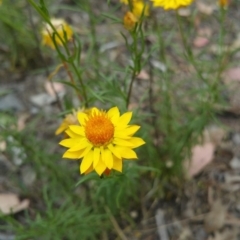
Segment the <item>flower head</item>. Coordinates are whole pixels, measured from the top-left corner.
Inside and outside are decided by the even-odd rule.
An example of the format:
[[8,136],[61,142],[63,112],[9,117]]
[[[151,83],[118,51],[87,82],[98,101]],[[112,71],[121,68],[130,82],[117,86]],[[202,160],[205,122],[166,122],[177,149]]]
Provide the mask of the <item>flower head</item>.
[[129,3],[128,0],[120,0],[120,2],[126,4],[127,5]]
[[132,116],[132,112],[127,112],[120,116],[119,110],[117,107],[113,107],[107,112],[93,107],[89,114],[79,112],[77,116],[80,125],[70,125],[66,132],[70,138],[62,140],[59,144],[70,149],[64,153],[63,158],[74,159],[82,159],[80,166],[80,173],[86,174],[94,170],[100,175],[113,169],[122,172],[122,163],[123,159],[137,159],[137,156],[133,149],[142,145],[145,143],[141,138],[133,137],[134,133],[137,132],[140,127],[136,125],[128,125]]
[[42,36],[42,43],[43,45],[47,45],[54,49],[55,47],[53,38],[55,38],[55,41],[57,45],[62,46],[63,44],[63,42],[68,41],[71,39],[72,39],[73,33],[72,28],[62,19],[56,19],[55,18],[51,19],[51,21],[52,24],[55,28],[58,35],[54,35],[54,31],[50,25],[46,23],[41,32]]
[[55,132],[56,135],[58,135],[62,133],[67,130],[70,125],[77,125],[78,123],[78,121],[77,116],[79,112],[83,112],[87,114],[92,110],[90,109],[86,109],[82,108],[82,109],[75,110],[74,108],[72,111],[72,113],[66,115],[64,119],[63,119],[61,124],[57,129]]
[[219,5],[222,7],[228,7],[228,6],[230,2],[230,0],[218,0]]
[[132,11],[135,16],[140,17],[141,17],[143,13],[144,16],[148,16],[149,14],[149,5],[144,3],[143,1],[137,0],[138,1],[134,1],[133,4],[133,9]]
[[135,26],[138,21],[138,20],[135,15],[131,12],[130,11],[128,12],[124,15],[123,22],[124,26],[127,30],[132,31],[135,27]]
[[163,7],[165,11],[166,10],[171,10],[171,9],[175,10],[181,7],[185,7],[190,5],[193,1],[194,0],[150,0],[153,1],[153,6],[156,7]]
[[66,130],[68,129],[69,125],[78,124],[77,117],[77,111],[73,110],[74,111],[70,114],[67,114],[64,119],[63,119],[61,124],[55,132],[56,135],[58,135],[62,133]]
[[[149,5],[147,4],[142,0],[130,0],[132,5],[132,13],[137,17],[141,17],[142,13],[143,13],[144,16],[148,16],[149,14]],[[129,4],[129,1],[127,0],[121,0],[119,1],[127,5]],[[143,12],[144,10],[144,14]]]

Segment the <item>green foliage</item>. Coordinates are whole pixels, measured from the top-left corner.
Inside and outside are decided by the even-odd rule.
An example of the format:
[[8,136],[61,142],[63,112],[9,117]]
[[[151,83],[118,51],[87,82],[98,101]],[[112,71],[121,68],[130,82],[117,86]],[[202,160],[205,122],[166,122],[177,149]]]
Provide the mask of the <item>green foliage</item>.
[[33,29],[30,8],[30,7],[24,3],[26,2],[21,0],[22,1],[4,1],[0,7],[0,30],[1,34],[0,39],[1,44],[3,44],[5,51],[5,59],[9,60],[12,68],[18,67],[23,68],[28,67],[30,63],[35,63],[34,58],[38,53],[36,50],[37,45],[35,37],[35,30]]
[[[133,108],[133,122],[141,126],[139,134],[146,142],[138,151],[139,161],[124,161],[123,173],[111,172],[110,176],[99,176],[94,172],[84,176],[79,176],[79,161],[66,161],[61,159],[62,152],[56,147],[57,143],[55,136],[36,138],[38,131],[54,132],[44,121],[42,129],[36,129],[43,116],[30,124],[21,132],[16,131],[16,120],[8,114],[1,112],[0,119],[1,139],[6,139],[7,143],[6,156],[13,160],[15,147],[21,149],[23,164],[31,166],[37,177],[37,189],[33,190],[18,180],[16,176],[12,179],[23,195],[35,201],[30,211],[26,210],[23,221],[19,221],[13,216],[1,216],[6,228],[16,234],[16,239],[54,239],[101,239],[102,232],[108,231],[113,234],[112,223],[108,220],[111,214],[118,217],[123,212],[128,220],[131,208],[139,210],[143,195],[151,196],[160,190],[158,185],[152,193],[147,195],[154,184],[167,181],[172,178],[184,179],[184,163],[190,156],[192,147],[200,142],[204,129],[215,120],[216,104],[222,104],[220,76],[225,66],[223,49],[225,32],[224,23],[226,13],[224,9],[219,9],[219,51],[210,63],[203,59],[206,53],[204,49],[194,52],[189,41],[193,33],[191,16],[187,19],[171,15],[169,22],[165,21],[166,14],[160,16],[153,14],[148,18],[141,16],[133,31],[119,31],[117,38],[121,37],[121,49],[116,55],[124,53],[123,61],[111,61],[106,49],[102,47],[105,43],[97,28],[100,23],[119,26],[121,22],[120,6],[108,0],[109,12],[96,15],[91,1],[74,1],[74,6],[59,6],[59,8],[80,14],[85,14],[89,17],[86,33],[78,35],[77,30],[72,41],[68,42],[66,30],[62,38],[50,20],[54,14],[51,8],[52,2],[28,0],[28,5],[21,3],[4,3],[0,8],[0,29],[3,33],[1,39],[11,49],[10,56],[13,65],[24,64],[36,53],[31,50],[36,47],[40,49],[39,42],[34,40],[36,33],[31,25],[31,16],[25,13],[33,10],[41,19],[39,24],[46,23],[53,32],[52,38],[55,48],[53,53],[43,52],[55,63],[62,64],[68,79],[52,79],[63,84],[73,90],[73,95],[69,95],[65,98],[64,107],[59,115],[63,116],[75,107],[76,98],[80,107],[89,108],[96,106],[105,109],[116,106],[123,111]],[[138,79],[140,73],[148,72],[147,80]],[[61,38],[62,47],[58,45],[56,38]],[[188,70],[181,69],[179,62]],[[11,19],[17,19],[14,23]],[[175,39],[181,39],[180,43]]]

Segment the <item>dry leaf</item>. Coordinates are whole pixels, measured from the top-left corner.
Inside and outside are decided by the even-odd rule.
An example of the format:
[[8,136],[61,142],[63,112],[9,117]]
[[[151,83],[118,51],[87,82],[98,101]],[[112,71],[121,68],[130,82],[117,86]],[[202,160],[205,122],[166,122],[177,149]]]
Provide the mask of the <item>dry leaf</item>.
[[209,39],[205,37],[203,37],[199,36],[195,38],[193,42],[193,45],[198,48],[201,48],[205,46],[209,43]]
[[206,231],[209,232],[214,232],[222,228],[225,222],[226,214],[226,207],[222,205],[221,201],[219,199],[212,204],[210,213],[206,215],[205,219],[204,220],[204,226]]
[[205,46],[209,43],[209,39],[210,39],[212,34],[212,30],[210,28],[206,27],[204,28],[200,28],[197,32],[197,37],[194,39],[193,44],[196,47],[200,48]]
[[189,177],[192,177],[196,175],[200,172],[202,171],[202,169],[212,161],[214,157],[214,153],[217,145],[219,145],[224,137],[226,133],[223,129],[216,126],[211,126],[203,132],[203,143],[198,145],[194,146],[192,150],[192,156],[190,160],[186,161],[186,167],[187,173]]
[[27,119],[30,117],[30,114],[26,113],[23,113],[19,115],[17,123],[17,127],[18,131],[20,131],[24,129],[26,124]]
[[240,81],[240,67],[234,67],[236,68],[232,68],[228,70],[224,73],[225,82],[228,83],[234,81]]
[[51,83],[50,81],[46,81],[44,85],[46,91],[50,96],[55,97],[55,93],[56,93],[60,94],[59,93],[64,95],[65,93],[65,88],[63,84],[62,83],[54,82]]
[[145,80],[149,80],[150,76],[149,75],[145,70],[141,70],[139,74],[137,76],[138,79]]
[[199,11],[200,12],[207,15],[211,15],[213,12],[213,11],[217,9],[217,7],[214,3],[214,5],[212,4],[208,4],[201,1],[197,1],[196,4]]
[[196,145],[192,150],[192,157],[190,161],[188,168],[187,166],[187,171],[189,176],[192,177],[198,174],[205,166],[211,162],[214,156],[215,146],[213,143],[209,142],[202,145]]
[[23,210],[28,208],[30,203],[31,202],[27,199],[22,200],[24,201],[20,201],[20,200],[16,194],[10,193],[8,194],[0,194],[0,211],[5,215],[11,214],[12,213],[16,213]]

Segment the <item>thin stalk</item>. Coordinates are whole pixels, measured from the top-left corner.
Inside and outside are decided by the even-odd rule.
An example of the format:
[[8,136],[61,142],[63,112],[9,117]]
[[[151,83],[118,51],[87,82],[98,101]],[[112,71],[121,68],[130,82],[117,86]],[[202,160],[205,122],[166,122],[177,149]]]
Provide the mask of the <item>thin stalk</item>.
[[[68,67],[67,63],[63,61],[63,65],[68,75],[71,82],[74,86],[76,86],[73,76]],[[82,98],[80,94],[79,94],[77,90],[76,89],[76,93],[78,97],[78,98],[80,101],[81,102],[82,102]]]
[[182,21],[176,10],[176,17],[177,23],[179,30],[183,45],[186,52],[187,59],[188,59],[194,68],[197,73],[197,74],[199,77],[204,83],[208,85],[208,83],[206,79],[203,76],[201,71],[198,67],[193,55],[191,48],[188,44],[182,27]]
[[[48,67],[42,54],[41,50],[39,46],[40,46],[40,42],[38,37],[36,33],[36,29],[35,25],[33,21],[33,18],[31,9],[28,4],[27,6],[27,10],[29,15],[30,23],[32,30],[35,41],[37,46],[37,50],[40,57],[42,63],[43,63],[45,71],[46,71],[46,75],[49,76],[50,74],[49,68]],[[50,79],[50,84],[54,94],[56,97],[56,99],[57,105],[60,111],[63,111],[62,105],[58,94],[55,88],[51,77]]]
[[[51,22],[49,18],[39,7],[33,0],[27,0],[35,9],[39,14],[45,21],[46,22],[50,25],[56,35],[60,40],[61,41],[65,51],[68,59],[70,59],[71,55],[69,50],[67,46],[65,41],[64,41],[54,26]],[[84,100],[84,106],[87,107],[88,105],[86,90],[84,85],[83,82],[81,75],[78,70],[76,65],[75,65],[74,61],[69,61],[69,62],[73,69],[77,77],[81,87]]]
[[[131,32],[131,37],[132,35],[133,42],[130,48],[131,53],[134,66],[133,65],[131,79],[127,96],[126,105],[127,108],[129,104],[132,91],[133,84],[137,73],[139,73],[141,70],[141,58],[144,51],[145,44],[144,39],[144,37],[142,29],[142,19],[140,19],[138,24],[133,32]],[[141,48],[139,51],[138,46],[138,33],[140,33],[141,44]]]

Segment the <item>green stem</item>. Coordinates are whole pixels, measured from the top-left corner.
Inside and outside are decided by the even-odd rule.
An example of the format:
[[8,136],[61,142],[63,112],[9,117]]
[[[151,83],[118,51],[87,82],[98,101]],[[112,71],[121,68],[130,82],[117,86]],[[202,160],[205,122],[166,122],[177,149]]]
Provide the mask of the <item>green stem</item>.
[[[71,57],[71,55],[66,43],[62,38],[54,26],[51,22],[48,15],[42,10],[40,8],[33,0],[27,0],[34,8],[44,20],[46,23],[50,25],[56,35],[60,40],[61,41],[68,58],[69,60]],[[88,101],[86,91],[81,75],[74,62],[75,61],[71,61],[67,60],[72,67],[77,77],[81,87],[84,100],[84,107],[88,107]],[[66,59],[61,59],[64,60]]]
[[[142,67],[141,58],[142,60],[142,55],[144,52],[145,47],[144,36],[142,29],[142,22],[140,21],[133,32],[131,32],[131,34],[133,42],[129,48],[131,53],[134,66],[131,68],[132,70],[131,80],[130,83],[127,98],[126,102],[126,106],[127,108],[129,104],[132,91],[132,89],[136,74],[140,72]],[[141,45],[140,49],[138,49],[138,34],[140,34]]]
[[178,26],[182,41],[184,48],[185,49],[187,58],[194,68],[197,73],[198,77],[206,84],[208,85],[208,84],[207,80],[203,77],[201,70],[199,69],[197,64],[196,62],[190,46],[188,45],[182,26],[182,21],[176,10],[176,17]]

